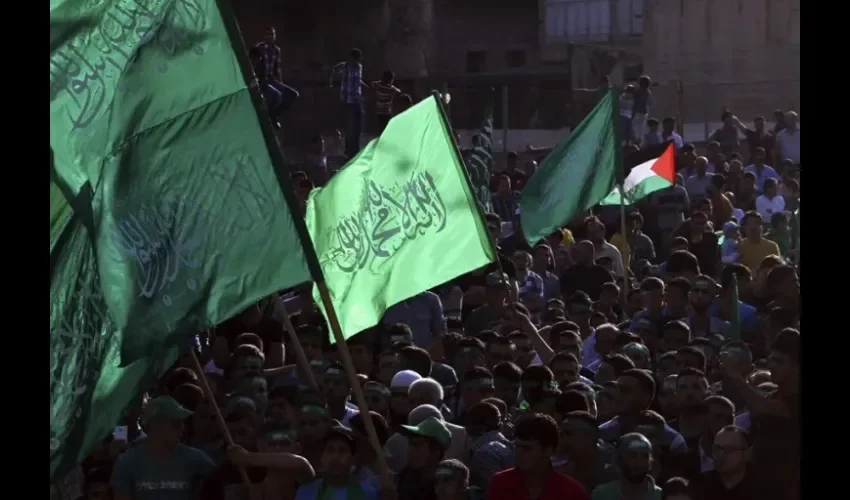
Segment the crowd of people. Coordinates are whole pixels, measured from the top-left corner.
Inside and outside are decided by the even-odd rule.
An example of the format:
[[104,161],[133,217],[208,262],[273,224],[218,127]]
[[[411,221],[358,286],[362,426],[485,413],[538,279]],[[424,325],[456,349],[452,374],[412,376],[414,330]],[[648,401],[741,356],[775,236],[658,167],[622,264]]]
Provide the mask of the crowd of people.
[[[799,241],[800,163],[799,129],[795,112],[776,113],[772,130],[760,116],[751,130],[729,111],[723,113],[724,124],[704,147],[682,142],[672,118],[652,118],[649,77],[624,92],[622,102],[633,102],[624,118],[625,155],[671,140],[677,149],[677,183],[627,208],[625,235],[621,232],[620,207],[596,207],[531,248],[522,238],[517,213],[519,192],[538,164],[512,152],[493,175],[493,211],[485,215],[499,261],[388,308],[382,323],[347,340],[381,450],[368,440],[367,421],[351,395],[353,387],[307,285],[270,297],[203,335],[197,353],[204,365],[203,373],[184,355],[155,388],[139,396],[116,428],[55,493],[62,499],[111,500],[257,500],[488,499],[781,500],[799,497],[800,246]],[[354,50],[349,61],[337,66],[350,131],[360,133],[362,70]],[[252,53],[264,76],[279,74],[279,52],[272,32]],[[386,104],[379,112],[392,116],[392,98],[401,98],[388,71],[374,87]],[[296,362],[295,349],[278,321],[289,314],[310,368]],[[274,81],[275,112],[298,96],[277,77]],[[306,172],[298,185],[305,197],[315,173]],[[347,152],[354,155],[359,145],[348,135]],[[223,416],[226,434],[218,424],[217,407]]]

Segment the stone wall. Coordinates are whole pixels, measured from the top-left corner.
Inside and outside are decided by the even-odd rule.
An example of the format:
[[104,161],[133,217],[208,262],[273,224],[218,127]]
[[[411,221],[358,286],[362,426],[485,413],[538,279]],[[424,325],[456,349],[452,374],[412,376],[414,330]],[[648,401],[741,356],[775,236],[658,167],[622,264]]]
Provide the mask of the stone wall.
[[644,45],[644,70],[655,80],[663,82],[683,81],[683,102],[676,103],[675,91],[666,89],[656,92],[656,115],[678,115],[679,109],[684,109],[684,121],[695,122],[706,120],[718,121],[722,108],[728,107],[743,118],[770,114],[775,108],[800,110],[800,67],[799,0],[647,0]]

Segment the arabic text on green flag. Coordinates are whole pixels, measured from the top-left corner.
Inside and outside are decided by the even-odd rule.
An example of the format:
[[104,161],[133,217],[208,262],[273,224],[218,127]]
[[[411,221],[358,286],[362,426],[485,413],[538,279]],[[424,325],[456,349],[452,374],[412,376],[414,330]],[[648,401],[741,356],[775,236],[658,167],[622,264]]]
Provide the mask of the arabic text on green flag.
[[610,89],[591,112],[564,141],[557,145],[542,163],[523,189],[520,202],[520,214],[523,233],[529,243],[534,244],[565,225],[578,214],[591,208],[605,198],[613,190],[617,175],[617,143],[614,118],[616,98]]
[[167,343],[172,332],[196,332],[231,317],[266,295],[310,279],[287,202],[279,187],[250,94],[215,0],[169,0],[147,5],[128,0],[112,0],[84,12],[72,10],[83,3],[68,0],[51,9],[51,31],[73,25],[74,19],[95,17],[98,21],[85,32],[63,40],[51,55],[51,145],[55,152],[57,179],[75,196],[87,183],[93,191],[91,209],[95,227],[95,252],[106,303],[119,329],[125,331],[121,362],[128,363],[145,355],[149,345]]
[[372,141],[325,186],[312,192],[307,207],[307,224],[334,305],[346,338],[377,324],[388,307],[492,262],[495,253],[469,182],[436,99],[432,96],[392,119],[380,137]]
[[106,436],[144,381],[157,378],[176,346],[185,347],[187,336],[229,318],[264,297],[310,278],[290,210],[292,196],[282,194],[246,82],[215,0],[163,0],[145,3],[132,0],[107,0],[96,4],[70,0],[51,2],[51,147],[56,159],[51,171],[51,245],[51,477],[66,470]]

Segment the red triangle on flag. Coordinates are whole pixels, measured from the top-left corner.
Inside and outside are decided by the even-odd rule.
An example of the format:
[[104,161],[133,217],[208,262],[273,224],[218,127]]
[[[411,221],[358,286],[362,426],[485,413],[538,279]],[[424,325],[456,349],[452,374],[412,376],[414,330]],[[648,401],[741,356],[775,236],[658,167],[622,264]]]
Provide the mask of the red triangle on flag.
[[665,179],[674,184],[675,182],[675,147],[673,142],[671,142],[663,153],[652,165],[651,170],[657,175]]

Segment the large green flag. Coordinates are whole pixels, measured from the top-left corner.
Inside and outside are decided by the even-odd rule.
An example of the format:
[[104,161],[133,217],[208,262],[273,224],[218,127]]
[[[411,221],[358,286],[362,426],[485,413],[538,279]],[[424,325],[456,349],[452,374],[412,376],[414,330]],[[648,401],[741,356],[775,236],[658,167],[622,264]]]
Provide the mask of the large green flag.
[[491,197],[490,182],[493,160],[492,151],[493,107],[491,102],[487,108],[481,127],[472,139],[473,148],[466,157],[466,164],[474,192],[485,211],[491,211]]
[[495,253],[479,208],[438,101],[433,95],[392,119],[380,137],[373,140],[324,187],[313,191],[307,205],[307,225],[334,305],[346,338],[377,324],[388,307],[459,276],[484,266],[495,259]]
[[150,346],[166,344],[175,339],[172,333],[196,332],[227,319],[266,295],[310,279],[287,201],[281,193],[251,95],[215,0],[163,0],[149,4],[126,0],[107,0],[96,4],[79,0],[64,0],[51,4],[51,141],[58,184],[71,197],[90,191],[89,207],[99,275],[107,307],[119,330],[123,331],[122,364],[147,356]]
[[564,141],[557,145],[542,163],[523,189],[520,202],[520,212],[522,231],[527,241],[533,245],[570,221],[577,214],[589,209],[601,201],[612,191],[617,177],[618,161],[618,148],[615,117],[616,97],[613,90],[609,90],[591,112]]
[[146,3],[127,0],[55,0],[51,2],[50,143],[56,160],[51,162],[51,385],[51,479],[60,475],[103,439],[141,386],[159,376],[192,334],[229,318],[266,295],[310,279],[290,208],[294,206],[292,193],[282,194],[265,139],[245,76],[230,39],[239,39],[230,13],[223,17],[215,0],[162,0]]

